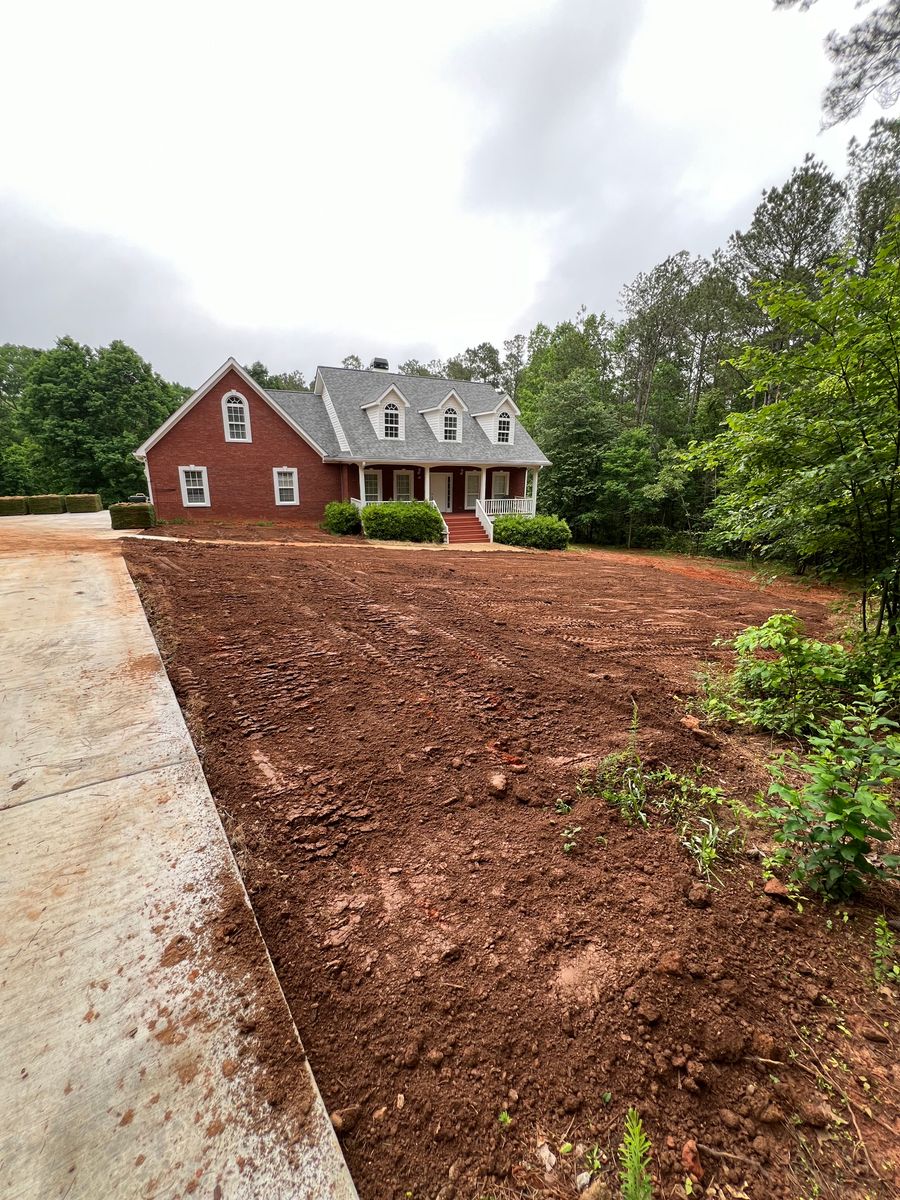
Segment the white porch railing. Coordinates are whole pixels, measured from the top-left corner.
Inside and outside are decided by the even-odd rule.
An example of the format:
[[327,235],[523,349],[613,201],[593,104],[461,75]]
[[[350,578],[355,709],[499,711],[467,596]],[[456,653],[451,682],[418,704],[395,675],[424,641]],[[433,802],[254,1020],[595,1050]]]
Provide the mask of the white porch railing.
[[350,501],[357,509],[362,510],[365,506],[366,502],[355,497],[351,497]]
[[493,521],[486,511],[484,505],[480,499],[476,499],[475,509],[475,513],[490,542],[493,542]]
[[434,498],[427,501],[434,507],[441,519],[443,530],[442,540],[445,544],[449,542],[449,530],[443,515]]
[[509,514],[534,515],[535,503],[531,497],[515,497],[499,499],[487,499],[481,503],[487,516],[491,517]]

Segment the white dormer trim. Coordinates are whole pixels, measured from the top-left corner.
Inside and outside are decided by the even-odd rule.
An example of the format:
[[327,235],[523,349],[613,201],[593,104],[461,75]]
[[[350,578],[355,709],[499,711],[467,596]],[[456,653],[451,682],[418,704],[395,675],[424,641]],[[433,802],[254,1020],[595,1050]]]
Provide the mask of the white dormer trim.
[[[410,406],[408,401],[396,385],[392,383],[377,399],[361,406],[362,411],[366,411],[377,437],[383,442],[405,442],[406,411]],[[385,418],[390,405],[397,410],[398,422],[398,434],[396,438],[386,436],[385,429]]]
[[451,389],[447,396],[438,404],[430,407],[418,410],[421,414],[426,415],[440,411],[446,406],[451,404],[459,409],[463,412],[468,413],[469,411],[468,407],[455,389]]
[[390,399],[399,400],[404,408],[410,408],[409,402],[400,390],[395,384],[391,384],[378,398],[361,406],[364,411],[371,409],[385,403]]

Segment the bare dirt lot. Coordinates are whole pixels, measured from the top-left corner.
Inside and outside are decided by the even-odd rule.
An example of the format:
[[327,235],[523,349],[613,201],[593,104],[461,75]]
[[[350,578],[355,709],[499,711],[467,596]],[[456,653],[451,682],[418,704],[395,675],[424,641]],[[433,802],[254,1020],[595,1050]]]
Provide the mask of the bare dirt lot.
[[625,1110],[635,1104],[648,1126],[660,1196],[680,1195],[689,1166],[712,1195],[731,1197],[894,1196],[900,1179],[900,1078],[896,1000],[872,984],[872,905],[828,911],[811,902],[798,909],[764,895],[760,862],[750,852],[721,873],[721,885],[705,896],[675,829],[660,819],[632,829],[603,800],[577,792],[585,768],[627,744],[634,703],[645,761],[693,773],[748,802],[765,781],[762,741],[732,731],[710,747],[679,723],[702,662],[718,655],[711,642],[780,609],[795,609],[815,633],[827,628],[829,594],[786,586],[760,590],[746,574],[680,560],[609,554],[418,553],[364,547],[225,546],[132,541],[124,551],[150,615],[289,1002],[363,1200],[576,1195],[575,1176],[593,1167],[612,1184]]

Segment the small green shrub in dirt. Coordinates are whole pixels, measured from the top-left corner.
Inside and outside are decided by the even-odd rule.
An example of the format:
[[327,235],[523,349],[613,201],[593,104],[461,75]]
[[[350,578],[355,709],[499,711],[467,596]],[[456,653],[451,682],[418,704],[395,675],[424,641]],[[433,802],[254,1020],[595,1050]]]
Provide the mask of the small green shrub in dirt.
[[555,516],[529,516],[510,514],[495,518],[493,525],[494,543],[532,548],[551,550],[565,550],[569,544],[572,536],[568,523]]
[[618,1150],[619,1174],[623,1200],[652,1200],[652,1177],[650,1167],[651,1144],[645,1132],[639,1113],[630,1107],[626,1116],[623,1141]]
[[639,722],[639,713],[637,705],[633,703],[628,746],[624,751],[611,754],[601,761],[593,775],[588,773],[582,779],[578,789],[580,793],[599,796],[606,802],[617,808],[625,823],[647,825],[648,821],[646,809],[647,793],[647,779],[637,745]]
[[825,643],[803,636],[803,624],[794,613],[776,613],[760,626],[751,626],[739,633],[730,644],[735,650],[736,660],[733,672],[707,675],[703,680],[705,693],[704,709],[709,717],[737,721],[778,733],[801,735],[814,728],[824,714],[834,711],[853,671],[853,658],[841,643]]
[[70,513],[82,513],[97,512],[102,510],[102,503],[99,494],[72,494],[65,497],[66,511]]
[[896,936],[889,926],[885,916],[881,914],[876,918],[874,929],[875,945],[873,954],[874,966],[874,979],[877,984],[888,982],[900,984],[900,960],[895,960]]
[[[876,844],[891,841],[894,816],[892,789],[900,774],[900,737],[896,737],[897,724],[880,714],[887,697],[883,691],[865,689],[855,707],[830,721],[819,733],[808,738],[812,751],[804,761],[792,752],[783,754],[770,768],[773,779],[769,793],[779,801],[768,810],[777,826],[774,837],[793,866],[792,877],[833,899],[845,899],[859,890],[867,880],[896,877],[900,857],[875,853]],[[797,775],[806,776],[803,783],[793,782]]]
[[388,502],[387,503],[368,505],[362,510],[362,525],[366,536],[374,539],[397,540],[438,543],[443,541],[444,523],[438,510],[427,502]]
[[29,512],[28,505],[28,498],[19,496],[17,497],[0,497],[0,516],[12,516],[25,515]]
[[873,976],[876,984],[891,983],[900,986],[900,958],[895,958],[897,939],[884,914],[879,914],[874,923]]
[[148,528],[156,524],[154,505],[141,503],[121,503],[112,505],[109,507],[112,529],[141,528]]
[[323,526],[326,531],[338,535],[350,535],[359,534],[363,528],[359,509],[351,503],[347,502],[334,501],[327,504],[324,511]]
[[65,498],[61,495],[53,494],[30,496],[28,500],[29,513],[44,515],[56,514],[65,512]]

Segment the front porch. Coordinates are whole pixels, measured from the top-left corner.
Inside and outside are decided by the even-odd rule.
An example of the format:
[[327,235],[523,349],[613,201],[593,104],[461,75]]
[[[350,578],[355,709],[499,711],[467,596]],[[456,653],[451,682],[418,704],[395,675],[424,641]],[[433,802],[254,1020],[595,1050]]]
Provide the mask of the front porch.
[[493,518],[507,514],[535,515],[538,468],[426,464],[358,464],[357,480],[350,477],[350,499],[359,509],[376,503],[422,501],[432,503],[443,516],[445,528],[445,541],[493,541]]

